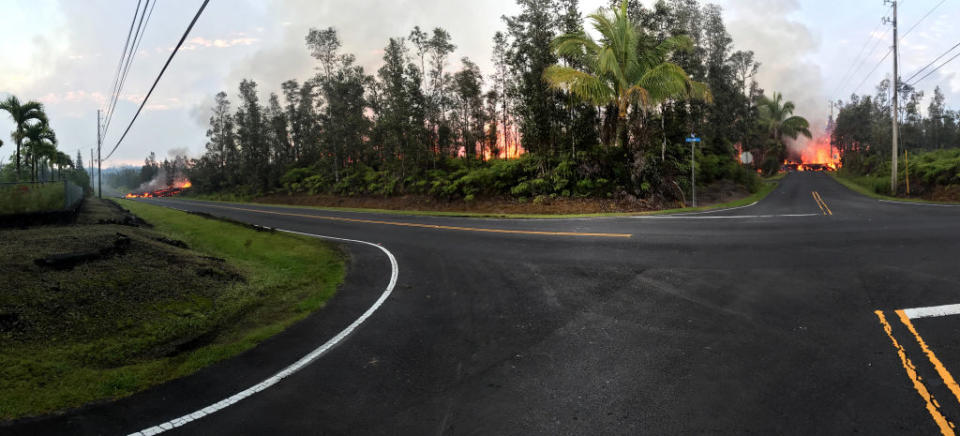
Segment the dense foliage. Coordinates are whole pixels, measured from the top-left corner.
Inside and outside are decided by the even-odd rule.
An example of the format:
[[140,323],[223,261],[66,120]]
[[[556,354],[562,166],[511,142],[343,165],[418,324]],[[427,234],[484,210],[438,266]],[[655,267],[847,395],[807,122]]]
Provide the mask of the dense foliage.
[[[925,114],[921,110],[921,102],[925,93],[909,85],[900,85],[899,98],[904,103],[898,115],[900,119],[900,151],[909,155],[900,155],[898,169],[901,173],[899,190],[903,191],[906,186],[907,162],[914,193],[937,186],[960,184],[960,113],[945,106],[945,98],[940,88],[936,87]],[[837,102],[839,109],[832,135],[832,144],[841,155],[845,173],[854,176],[878,177],[875,189],[881,193],[890,193],[889,181],[892,144],[891,93],[891,80],[883,80],[876,89],[876,96],[852,95],[849,102]]]
[[[250,194],[277,192],[370,195],[424,194],[442,198],[469,200],[478,196],[506,196],[533,200],[547,196],[591,196],[675,200],[689,189],[690,149],[684,140],[694,131],[705,141],[697,151],[699,184],[728,178],[754,188],[756,172],[737,163],[735,144],[779,164],[783,153],[777,147],[791,132],[763,117],[765,97],[754,80],[759,67],[751,51],[735,51],[718,7],[691,0],[661,0],[652,8],[642,7],[638,1],[615,2],[586,20],[602,36],[597,41],[587,37],[577,0],[518,0],[520,14],[504,18],[505,30],[493,35],[493,71],[486,75],[467,57],[450,67],[456,46],[450,33],[440,27],[428,32],[416,26],[407,37],[390,38],[384,49],[383,64],[372,76],[355,63],[355,56],[341,52],[341,42],[335,28],[310,30],[305,44],[317,62],[317,75],[305,81],[290,80],[281,84],[282,96],[272,93],[262,102],[254,81],[242,80],[235,103],[224,91],[218,94],[211,114],[205,154],[195,164],[190,177],[200,192],[236,192]],[[617,58],[609,55],[618,49],[628,51]],[[807,127],[789,124],[795,133]],[[576,81],[590,76],[594,82]]]

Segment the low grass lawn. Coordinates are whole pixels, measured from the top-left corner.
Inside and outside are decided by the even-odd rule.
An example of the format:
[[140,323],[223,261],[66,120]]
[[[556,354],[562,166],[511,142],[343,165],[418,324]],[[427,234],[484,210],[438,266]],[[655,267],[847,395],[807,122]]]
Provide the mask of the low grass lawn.
[[[0,299],[0,421],[39,415],[94,402],[115,399],[194,372],[210,364],[243,352],[324,306],[342,282],[345,272],[345,256],[334,244],[311,238],[265,231],[132,201],[124,201],[120,204],[155,227],[131,226],[132,217],[114,205],[88,198],[76,225],[0,230],[0,277],[4,277]],[[90,251],[108,254],[66,269],[46,267],[35,261],[52,255]]]
[[65,201],[64,183],[48,183],[46,184],[32,184],[0,185],[0,215],[6,215],[32,213],[63,210]]

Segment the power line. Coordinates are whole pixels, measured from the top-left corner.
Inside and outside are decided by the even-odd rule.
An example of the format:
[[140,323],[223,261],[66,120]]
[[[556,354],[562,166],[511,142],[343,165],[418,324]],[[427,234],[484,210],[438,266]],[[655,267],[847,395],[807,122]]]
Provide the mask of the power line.
[[[943,4],[947,0],[942,0],[933,7],[901,36],[898,39],[902,40],[907,36],[914,30],[926,19]],[[860,83],[853,91],[855,94],[863,85],[889,56],[893,50],[891,48],[887,53],[878,63],[864,78]],[[887,32],[885,32],[881,37],[877,39],[877,43],[875,44],[874,49],[871,50],[871,55],[876,49],[880,43],[886,35]],[[906,1],[900,1],[898,6],[902,6]],[[922,72],[922,70],[919,72],[914,74],[911,78]],[[857,74],[855,71],[850,78]],[[865,62],[867,58],[865,58],[861,63]],[[907,79],[904,83],[909,81],[911,79]],[[856,71],[859,71],[860,67],[858,67]],[[847,82],[845,80],[843,83]]]
[[900,37],[901,40],[905,38],[922,22],[927,18],[947,0],[942,0],[932,8],[919,20],[908,30]]
[[[866,63],[868,59],[874,55],[889,31],[889,30],[882,32],[879,38],[877,38],[873,47],[870,51],[870,54],[862,59],[860,64],[856,69],[852,75],[851,73],[850,79],[853,79],[860,71]],[[875,73],[877,67],[873,67],[875,68],[866,76],[864,80],[870,76],[874,71]],[[862,82],[860,86],[859,84],[852,92],[855,93],[862,86]],[[885,56],[885,57],[889,55],[889,51]]]
[[202,4],[191,22],[167,60],[138,109],[134,116],[128,125],[123,134],[106,158],[108,160],[118,148],[127,135],[162,77],[173,59],[183,44],[187,37],[209,2],[209,0],[204,0]]
[[[131,65],[136,56],[138,50],[152,15],[153,9],[156,5],[157,1],[155,0],[151,6],[150,0],[148,0],[144,7],[144,14],[141,15],[140,22],[134,35],[134,40],[131,45],[133,49],[128,56],[121,77],[119,85],[113,97],[113,102],[107,114],[104,122],[103,133],[105,138],[112,120],[120,94],[125,86]],[[148,14],[147,7],[151,7]]]
[[112,98],[114,92],[118,83],[120,73],[129,48],[130,37],[132,33],[140,9],[141,1],[143,0],[139,0],[129,28],[128,33],[120,59],[117,68],[111,89],[111,96],[108,100],[108,108],[110,103],[109,102]]
[[960,57],[960,52],[952,57],[936,68],[932,70],[922,77],[911,84],[912,87],[925,79],[943,67],[959,57]]
[[925,71],[928,68],[947,55],[951,52],[958,47],[960,47],[960,43],[957,44],[950,48],[928,64],[916,72],[907,79],[906,78],[905,82],[910,82],[914,78]]
[[[836,94],[836,92],[842,89],[853,75],[853,70],[862,56],[865,54],[867,47],[873,38],[873,34],[882,26],[882,22],[873,30],[868,34],[868,38],[863,45],[863,46],[858,54],[850,65],[846,73],[845,72],[840,83],[831,94],[832,95]],[[862,67],[862,60],[860,64]]]
[[853,91],[855,94],[863,85],[872,75],[889,56],[892,52],[891,48],[886,54],[875,66],[864,78],[860,83]]

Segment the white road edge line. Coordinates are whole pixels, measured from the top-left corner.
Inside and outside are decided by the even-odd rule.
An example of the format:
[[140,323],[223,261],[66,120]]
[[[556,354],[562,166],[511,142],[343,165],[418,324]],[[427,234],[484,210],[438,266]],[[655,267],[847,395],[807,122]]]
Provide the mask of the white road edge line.
[[960,315],[960,304],[951,304],[953,305],[948,305],[929,307],[905,309],[903,311],[908,318],[913,319],[949,316],[956,315]]
[[720,209],[704,211],[700,212],[684,213],[675,214],[672,216],[688,216],[699,215],[710,214],[728,211],[741,209],[751,207],[757,205],[760,201],[756,201],[747,205],[736,207]]
[[389,257],[392,270],[389,284],[376,302],[363,314],[347,327],[325,343],[286,368],[259,383],[229,397],[199,410],[137,432],[131,433],[130,436],[144,436],[155,435],[179,427],[223,409],[274,385],[283,379],[297,372],[323,355],[347,337],[373,314],[386,300],[395,288],[398,279],[399,269],[396,259],[390,251],[380,245],[370,242],[319,235],[280,229],[276,229],[277,231],[311,237],[366,245],[378,248]]
[[937,204],[933,203],[913,202],[886,200],[881,199],[877,201],[887,203],[900,205],[911,206],[915,206],[938,207],[960,207],[960,204]]
[[721,219],[750,219],[757,218],[804,217],[811,217],[822,216],[819,214],[781,214],[777,215],[746,215],[724,216],[682,216],[678,215],[670,216],[649,216],[633,217],[636,219],[655,219],[659,220],[678,219],[698,220]]

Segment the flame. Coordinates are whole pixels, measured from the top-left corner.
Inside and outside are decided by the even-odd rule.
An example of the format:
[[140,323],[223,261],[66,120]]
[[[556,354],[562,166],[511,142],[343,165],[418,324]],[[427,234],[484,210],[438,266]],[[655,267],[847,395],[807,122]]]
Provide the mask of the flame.
[[[497,132],[496,153],[484,144],[482,148],[478,142],[476,155],[484,160],[499,159],[510,160],[519,158],[527,152],[521,144],[520,133],[509,126],[505,128],[502,122],[496,122]],[[461,146],[456,149],[456,156],[461,158],[466,156],[466,151],[465,147]],[[484,126],[485,133],[489,133],[490,129],[494,126],[494,123],[489,123]]]
[[166,188],[157,190],[151,192],[129,193],[124,196],[128,199],[145,198],[172,197],[181,194],[186,189],[192,187],[192,184],[189,180],[185,179],[174,182],[174,184]]
[[841,160],[839,155],[832,147],[830,143],[830,136],[826,135],[814,140],[808,141],[804,147],[799,153],[799,160],[792,161],[788,160],[783,163],[788,167],[796,166],[796,171],[837,171],[841,166]]

